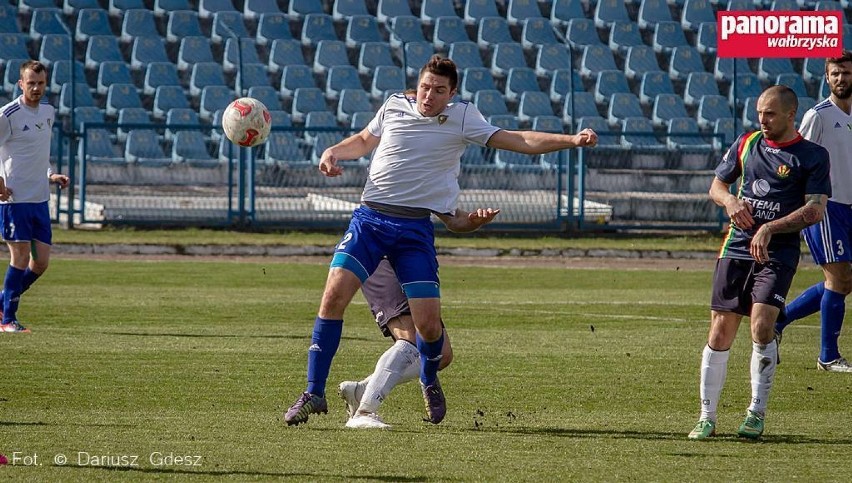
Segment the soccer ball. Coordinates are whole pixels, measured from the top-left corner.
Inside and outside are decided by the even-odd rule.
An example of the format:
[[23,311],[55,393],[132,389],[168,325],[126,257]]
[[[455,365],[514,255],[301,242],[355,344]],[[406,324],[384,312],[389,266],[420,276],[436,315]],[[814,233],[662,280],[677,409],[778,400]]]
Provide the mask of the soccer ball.
[[271,124],[271,116],[265,105],[255,98],[244,97],[231,102],[224,111],[222,118],[222,127],[227,138],[234,143],[244,147],[253,147],[264,143],[270,134]]

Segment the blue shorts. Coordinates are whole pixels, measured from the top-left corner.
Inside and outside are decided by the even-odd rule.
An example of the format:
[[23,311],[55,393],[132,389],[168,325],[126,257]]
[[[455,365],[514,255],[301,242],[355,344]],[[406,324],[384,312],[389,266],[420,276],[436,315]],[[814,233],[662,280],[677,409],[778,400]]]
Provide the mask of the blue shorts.
[[417,219],[400,218],[382,214],[362,205],[354,211],[349,227],[336,248],[331,264],[332,268],[338,267],[346,269],[357,275],[362,284],[371,276],[385,256],[394,269],[407,298],[440,298],[438,272],[438,265],[434,243],[434,227],[429,217]]
[[14,203],[0,204],[0,224],[2,224],[2,237],[5,242],[24,242],[39,241],[49,245],[52,243],[52,234],[48,203],[48,201],[38,203]]
[[823,222],[807,227],[802,231],[814,261],[818,265],[823,265],[827,263],[842,262],[852,262],[852,246],[850,246],[850,235],[852,231],[852,206],[829,201],[826,207]]

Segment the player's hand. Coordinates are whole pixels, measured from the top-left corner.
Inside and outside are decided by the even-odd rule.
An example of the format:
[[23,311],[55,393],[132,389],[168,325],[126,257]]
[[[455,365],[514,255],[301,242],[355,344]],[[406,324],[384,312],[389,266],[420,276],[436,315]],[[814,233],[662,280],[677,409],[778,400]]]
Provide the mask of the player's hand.
[[501,211],[498,209],[487,208],[487,209],[480,208],[475,211],[468,213],[468,219],[471,223],[477,227],[480,227],[486,224],[491,222]]
[[596,147],[598,140],[598,136],[591,128],[586,128],[579,132],[576,136],[576,143],[577,147]]
[[731,201],[726,204],[726,210],[728,215],[737,227],[747,230],[754,226],[754,220],[751,214],[753,209],[752,205],[744,200],[732,196]]
[[343,173],[343,168],[337,165],[337,159],[329,150],[325,150],[320,160],[319,169],[325,176],[330,177],[334,177],[338,176]]
[[757,231],[752,239],[749,250],[755,261],[762,264],[769,261],[768,252],[768,246],[772,236],[771,230],[766,225],[762,225]]
[[51,183],[57,184],[61,188],[66,188],[70,182],[70,178],[68,176],[60,174],[52,174],[49,179]]
[[1,184],[3,185],[0,185],[0,201],[7,201],[11,198],[12,194],[12,190],[6,187],[5,184]]

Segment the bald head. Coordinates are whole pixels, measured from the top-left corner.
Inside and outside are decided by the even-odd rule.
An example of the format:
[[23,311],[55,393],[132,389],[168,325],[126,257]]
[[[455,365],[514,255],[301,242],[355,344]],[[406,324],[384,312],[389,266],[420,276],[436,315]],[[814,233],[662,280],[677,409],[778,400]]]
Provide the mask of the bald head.
[[763,91],[757,102],[757,111],[761,129],[765,138],[771,141],[781,143],[793,140],[797,135],[795,127],[795,118],[798,107],[798,98],[793,90],[786,86],[780,85],[773,85]]

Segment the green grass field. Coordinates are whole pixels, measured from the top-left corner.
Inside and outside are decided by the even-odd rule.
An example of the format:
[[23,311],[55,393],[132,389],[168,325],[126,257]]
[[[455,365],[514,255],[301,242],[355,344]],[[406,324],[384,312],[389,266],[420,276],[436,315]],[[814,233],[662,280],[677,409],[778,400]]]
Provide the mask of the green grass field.
[[[450,410],[444,423],[434,426],[421,422],[423,404],[416,383],[399,387],[382,407],[382,415],[394,428],[385,432],[345,430],[345,408],[332,390],[339,381],[366,376],[389,343],[380,336],[360,295],[348,311],[344,337],[330,376],[330,412],[298,427],[285,427],[281,414],[304,388],[306,349],[326,270],[322,264],[207,262],[180,259],[166,262],[56,260],[47,275],[24,297],[19,315],[34,333],[0,335],[5,370],[0,381],[0,452],[18,463],[0,468],[0,477],[23,481],[207,480],[392,481],[647,481],[848,481],[852,472],[849,399],[852,377],[815,371],[819,331],[814,317],[788,329],[767,418],[767,433],[760,443],[743,442],[733,436],[748,403],[748,333],[744,327],[732,352],[716,440],[692,443],[685,438],[697,419],[699,355],[706,339],[710,272],[681,270],[590,270],[442,267],[444,313],[455,349],[454,364],[441,375]],[[795,282],[793,295],[821,277],[806,262]]]

